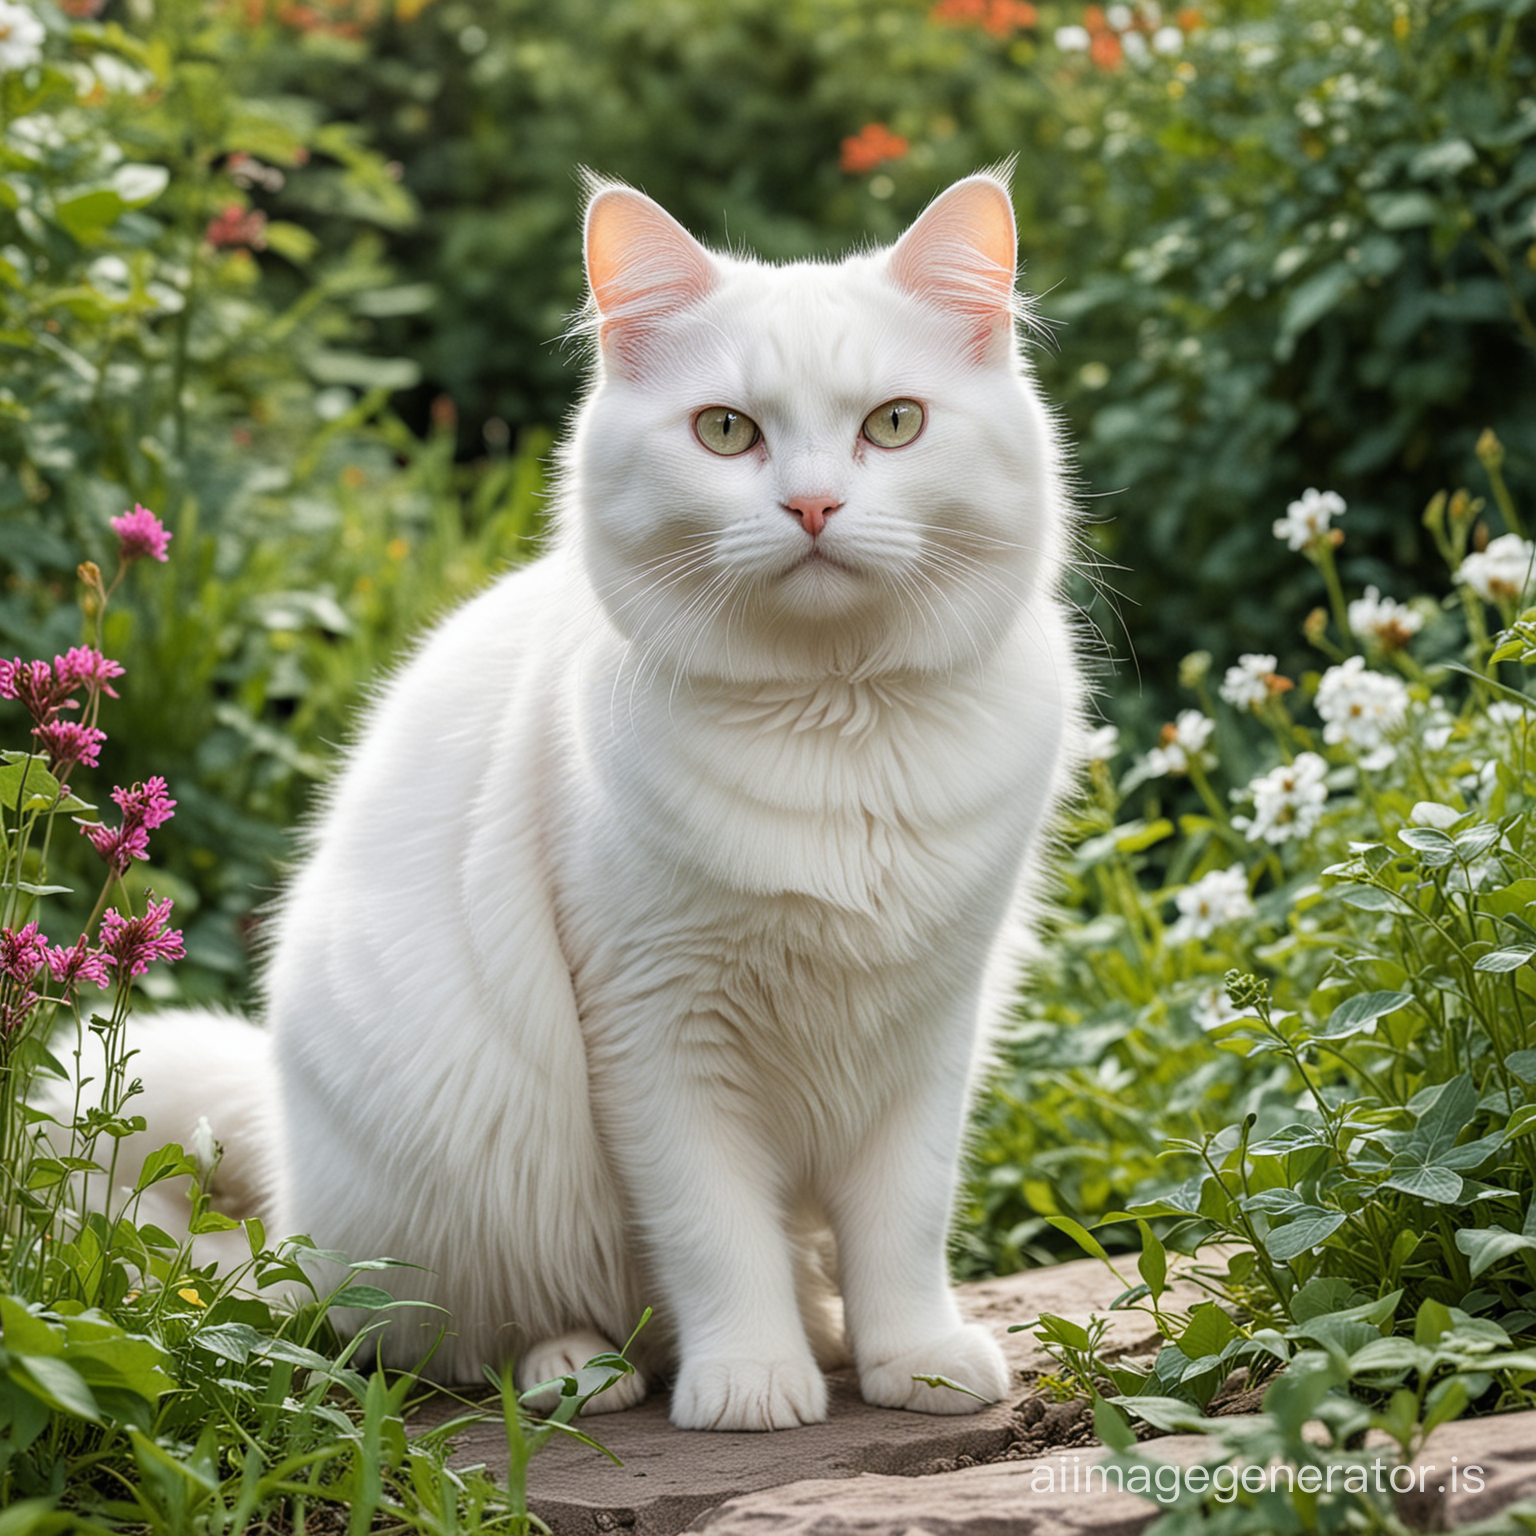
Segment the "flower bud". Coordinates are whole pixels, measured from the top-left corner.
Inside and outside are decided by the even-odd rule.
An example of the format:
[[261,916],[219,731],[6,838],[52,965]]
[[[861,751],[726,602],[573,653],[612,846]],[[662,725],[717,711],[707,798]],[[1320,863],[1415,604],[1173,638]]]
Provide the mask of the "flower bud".
[[1310,611],[1303,624],[1303,632],[1308,642],[1314,646],[1319,646],[1326,632],[1329,616],[1326,608],[1318,607]]
[[1491,428],[1485,428],[1476,443],[1475,452],[1481,463],[1492,473],[1497,472],[1502,466],[1504,459],[1503,445]]
[[1344,534],[1342,529],[1334,528],[1329,530],[1327,536],[1330,547],[1334,549],[1339,549],[1344,541]]
[[1447,497],[1443,490],[1435,494],[1427,505],[1422,518],[1422,524],[1434,534],[1443,535],[1445,527],[1445,516]]
[[1192,690],[1198,688],[1208,675],[1212,662],[1211,654],[1207,651],[1200,650],[1185,655],[1179,665],[1178,677],[1179,685],[1183,688]]
[[1229,1000],[1233,1006],[1242,1009],[1251,1009],[1268,998],[1268,982],[1251,974],[1232,969],[1227,972],[1224,979],[1225,989]]

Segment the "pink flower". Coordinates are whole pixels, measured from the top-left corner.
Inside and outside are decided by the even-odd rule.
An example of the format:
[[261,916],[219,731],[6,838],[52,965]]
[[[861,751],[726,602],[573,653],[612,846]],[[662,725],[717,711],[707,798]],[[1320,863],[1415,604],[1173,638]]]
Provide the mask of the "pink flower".
[[112,789],[111,797],[123,812],[125,828],[132,823],[152,831],[172,818],[177,802],[169,798],[165,778],[157,775],[126,790],[120,787]]
[[39,994],[27,988],[18,992],[8,1000],[0,1000],[0,1035],[10,1034],[26,1023],[34,1008],[41,1000]]
[[47,724],[61,708],[78,707],[76,701],[69,697],[73,687],[69,680],[56,678],[49,664],[40,660],[24,661],[14,659],[0,663],[0,698],[16,700],[24,704],[36,724]]
[[125,565],[147,555],[164,563],[168,558],[167,549],[172,536],[154,513],[136,503],[132,512],[126,512],[110,519],[110,525],[119,536],[119,559]]
[[111,959],[102,951],[90,949],[86,935],[82,935],[72,947],[57,946],[46,949],[46,962],[53,977],[67,993],[82,981],[92,982],[99,988],[106,988],[111,982]]
[[38,924],[34,921],[17,930],[0,927],[0,972],[18,982],[25,984],[30,982],[44,963],[47,949],[46,939],[38,932]]
[[62,779],[78,762],[92,768],[97,766],[100,748],[107,738],[105,731],[95,727],[87,727],[71,721],[54,720],[35,727],[31,734],[38,739],[48,757],[53,774]]
[[111,829],[102,823],[79,821],[82,834],[89,839],[100,856],[118,874],[125,872],[133,858],[148,859],[148,833],[172,818],[176,802],[168,796],[166,782],[162,776],[153,776],[148,780],[126,789],[119,787],[113,789],[112,798],[123,813],[121,827]]
[[130,826],[126,824],[118,828],[109,828],[99,823],[81,823],[81,831],[92,843],[97,852],[112,870],[119,874],[126,872],[132,859],[148,860],[148,831],[142,826]]
[[60,681],[72,689],[82,685],[99,690],[114,699],[119,695],[110,686],[110,680],[123,676],[124,670],[121,664],[90,647],[72,647],[64,656],[55,656],[54,670]]
[[158,904],[150,892],[146,914],[138,918],[126,917],[115,909],[105,911],[101,923],[102,949],[120,973],[133,977],[142,975],[152,961],[181,959],[185,954],[182,933],[176,930],[162,931],[174,903],[168,898]]

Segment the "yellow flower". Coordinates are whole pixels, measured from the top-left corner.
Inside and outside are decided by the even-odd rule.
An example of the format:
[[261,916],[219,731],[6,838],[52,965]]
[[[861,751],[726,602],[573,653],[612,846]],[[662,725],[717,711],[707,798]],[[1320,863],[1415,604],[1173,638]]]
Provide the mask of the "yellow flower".
[[196,1289],[189,1287],[185,1287],[178,1290],[176,1295],[189,1304],[198,1307],[205,1307],[206,1305]]

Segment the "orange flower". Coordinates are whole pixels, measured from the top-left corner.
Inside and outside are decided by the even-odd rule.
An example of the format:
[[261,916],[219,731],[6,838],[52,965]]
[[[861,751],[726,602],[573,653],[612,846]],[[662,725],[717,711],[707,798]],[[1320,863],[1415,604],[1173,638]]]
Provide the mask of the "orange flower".
[[1092,36],[1111,31],[1103,7],[1096,4],[1086,6],[1083,14],[1082,25]]
[[1090,42],[1089,53],[1093,63],[1103,69],[1112,70],[1118,67],[1123,58],[1123,48],[1118,35],[1111,31],[1103,31],[1094,34]]
[[1019,30],[1034,27],[1038,21],[1037,8],[1026,0],[938,0],[930,9],[930,19],[939,22],[978,25],[996,37],[1007,37]]
[[1201,13],[1193,7],[1179,9],[1176,15],[1176,23],[1185,33],[1192,32],[1202,25]]
[[883,163],[904,157],[909,151],[909,142],[906,138],[893,134],[884,123],[865,124],[858,134],[843,139],[841,149],[840,168],[848,174],[862,174],[871,171]]

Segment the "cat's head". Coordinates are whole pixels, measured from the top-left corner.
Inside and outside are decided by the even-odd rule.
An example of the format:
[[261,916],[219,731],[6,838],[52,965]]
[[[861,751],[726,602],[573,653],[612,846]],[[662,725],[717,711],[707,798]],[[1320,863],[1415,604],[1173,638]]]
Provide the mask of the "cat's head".
[[770,264],[708,251],[652,200],[626,186],[600,185],[587,208],[585,246],[598,371],[568,449],[565,516],[603,605],[617,627],[653,657],[677,660],[687,671],[739,678],[946,668],[989,651],[1058,576],[1065,517],[1059,460],[1050,418],[1033,389],[1016,343],[1015,228],[1006,185],[990,173],[963,179],[939,197],[892,248],[831,263]]

